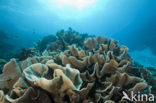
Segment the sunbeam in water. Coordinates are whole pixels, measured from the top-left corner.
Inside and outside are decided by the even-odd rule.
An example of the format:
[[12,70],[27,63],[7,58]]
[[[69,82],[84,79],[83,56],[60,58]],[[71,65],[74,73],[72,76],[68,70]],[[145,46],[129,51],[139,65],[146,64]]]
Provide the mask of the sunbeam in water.
[[[91,16],[92,15],[101,8],[102,8],[102,5],[100,8],[100,0],[40,0],[40,4],[41,3],[43,4],[43,8],[44,7],[50,11],[50,12],[54,12],[60,17],[58,18],[65,19],[80,19]],[[104,5],[105,5],[104,3],[103,7]],[[106,1],[107,3],[107,0]]]
[[155,103],[156,95],[156,15],[156,0],[0,0],[0,103],[80,103],[119,103],[140,102],[146,103],[151,102]]

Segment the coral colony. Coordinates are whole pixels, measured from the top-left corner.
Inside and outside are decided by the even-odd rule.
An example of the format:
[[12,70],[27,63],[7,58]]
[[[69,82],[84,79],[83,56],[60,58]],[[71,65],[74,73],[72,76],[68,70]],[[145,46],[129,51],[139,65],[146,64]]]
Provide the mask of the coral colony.
[[[86,34],[80,34],[74,31],[70,27],[70,29],[66,31],[62,30],[56,33],[57,38],[53,38],[52,42],[48,43],[40,40],[40,44],[35,46],[35,50],[33,47],[33,53],[25,51],[21,54],[19,59],[12,59],[7,63],[3,66],[3,70],[0,76],[0,103],[128,103],[134,101],[145,101],[142,103],[149,103],[149,101],[154,101],[155,88],[156,88],[154,83],[155,81],[148,70],[144,68],[138,68],[134,67],[132,59],[128,53],[128,48],[125,46],[120,46],[116,40],[112,39],[108,39],[102,36],[90,36]],[[23,53],[32,53],[32,55],[26,55]],[[47,43],[46,48],[44,43]],[[38,47],[43,45],[44,47]],[[22,59],[22,54],[24,56]]]

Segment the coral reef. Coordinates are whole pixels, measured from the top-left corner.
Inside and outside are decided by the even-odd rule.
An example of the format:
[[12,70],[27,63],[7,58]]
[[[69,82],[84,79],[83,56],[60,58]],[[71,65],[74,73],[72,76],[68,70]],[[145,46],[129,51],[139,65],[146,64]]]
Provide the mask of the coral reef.
[[39,55],[39,54],[36,49],[37,48],[28,48],[30,49],[25,50],[27,49],[22,49],[21,53],[19,54],[18,59],[21,61],[27,59],[29,57],[31,57]]
[[127,68],[129,69],[129,72],[130,74],[135,76],[140,77],[146,81],[148,85],[148,87],[146,91],[149,93],[151,93],[155,95],[156,95],[156,83],[155,85],[156,81],[156,77],[154,76],[156,76],[156,72],[155,68],[150,68],[152,67],[145,68],[141,65],[137,63],[134,63],[136,64],[132,67]]
[[108,39],[105,37],[89,37],[86,35],[80,35],[76,32],[69,28],[68,32],[62,30],[57,33],[57,40],[47,47],[41,54],[37,55],[26,56],[26,58],[18,60],[16,59],[11,59],[8,63],[4,65],[2,74],[0,76],[0,103],[126,103],[130,101],[121,99],[123,96],[122,91],[126,92],[130,96],[131,90],[135,93],[141,92],[142,93],[151,93],[151,91],[155,91],[155,85],[150,81],[152,80],[151,73],[146,69],[138,69],[134,67],[133,62],[128,52],[128,48],[125,46],[120,46],[116,40],[112,39]]
[[50,44],[49,45],[47,48],[47,50],[51,51],[55,51],[60,52],[58,51],[63,51],[69,47],[67,46],[74,44],[81,47],[83,46],[83,43],[86,38],[90,36],[87,34],[81,34],[75,31],[70,28],[69,27],[67,31],[61,30],[56,33],[57,39],[55,42],[53,42]]
[[4,59],[0,59],[0,65],[2,65],[6,63],[7,61]]
[[37,42],[36,47],[38,50],[42,52],[47,48],[48,44],[49,44],[56,41],[56,36],[54,35],[49,35],[47,36],[46,36],[41,40]]
[[0,59],[0,75],[2,73],[2,69],[5,63],[6,65],[7,61],[4,59]]

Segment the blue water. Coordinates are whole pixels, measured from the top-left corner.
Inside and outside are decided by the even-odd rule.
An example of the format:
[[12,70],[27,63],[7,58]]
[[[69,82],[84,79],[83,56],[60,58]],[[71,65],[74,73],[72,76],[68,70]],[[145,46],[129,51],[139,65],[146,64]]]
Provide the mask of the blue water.
[[[81,2],[84,0],[64,0],[64,2],[61,0],[0,0],[0,31],[3,31],[9,39],[3,40],[0,37],[1,43],[0,48],[1,56],[3,51],[4,52],[11,50],[11,51],[15,51],[21,48],[28,48],[33,46],[35,42],[39,40],[44,36],[50,34],[55,34],[58,30],[62,29],[66,29],[71,26],[75,30],[81,33],[87,33],[91,35],[101,35],[106,36],[110,38],[114,38],[118,40],[120,44],[128,46],[131,54],[134,60],[139,62],[147,66],[156,66],[156,61],[155,57],[156,53],[156,45],[155,47],[156,41],[156,0],[86,0],[86,2]],[[10,48],[13,46],[7,45],[7,41],[16,47]],[[6,48],[2,47],[4,46],[2,41],[6,41],[5,42]],[[145,57],[148,60],[144,60]],[[8,55],[11,56],[12,54]]]
[[133,60],[139,63],[144,65],[146,67],[156,67],[156,55],[153,54],[149,48],[147,48],[143,50],[136,50],[132,52],[130,52],[130,54],[133,58]]

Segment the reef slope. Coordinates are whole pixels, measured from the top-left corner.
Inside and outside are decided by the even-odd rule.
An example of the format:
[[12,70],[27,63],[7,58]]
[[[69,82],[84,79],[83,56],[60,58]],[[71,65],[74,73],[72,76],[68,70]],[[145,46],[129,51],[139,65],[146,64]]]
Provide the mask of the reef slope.
[[[4,65],[2,73],[0,76],[0,103],[126,103],[131,101],[121,99],[123,96],[122,91],[126,92],[130,96],[131,90],[135,93],[139,92],[148,94],[151,93],[151,87],[155,84],[151,84],[149,78],[151,74],[148,70],[144,68],[140,69],[133,66],[133,61],[128,52],[128,48],[125,46],[120,46],[116,40],[98,36],[89,36],[85,34],[80,34],[70,29],[66,31],[61,31],[57,32],[57,39],[47,45],[47,46],[43,51],[43,47],[36,48],[32,55],[27,57],[26,58],[24,54],[24,59],[12,59]],[[38,48],[42,48],[42,50],[37,50]],[[22,58],[22,55],[19,57]]]

